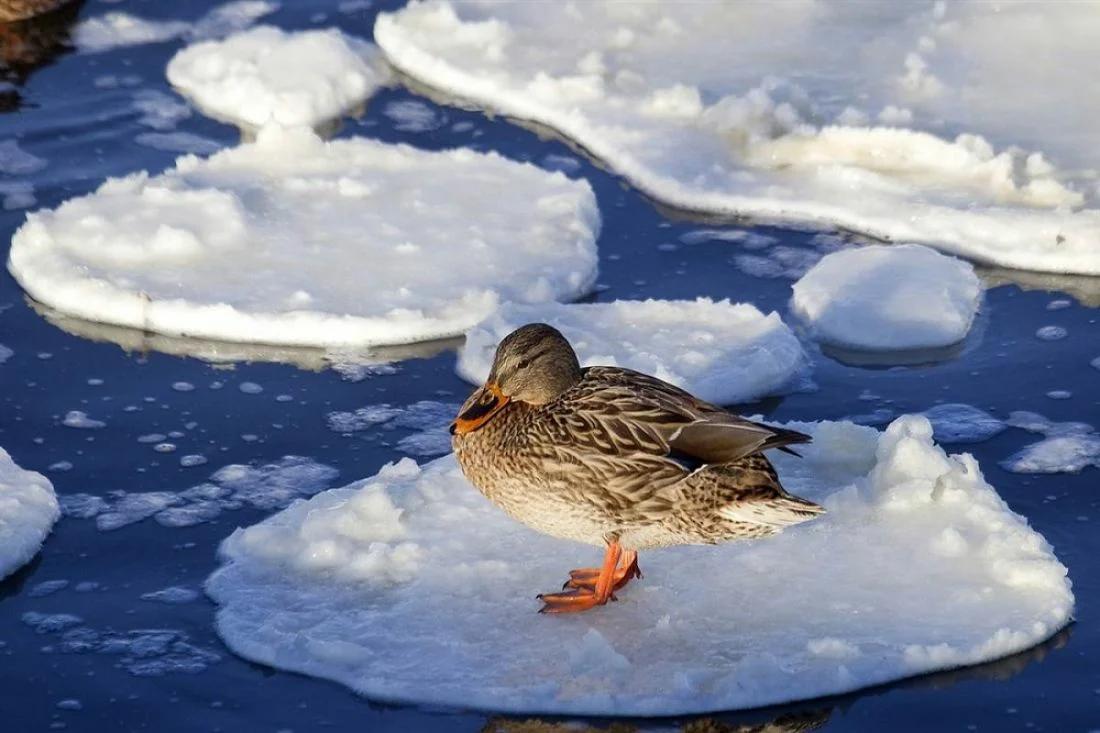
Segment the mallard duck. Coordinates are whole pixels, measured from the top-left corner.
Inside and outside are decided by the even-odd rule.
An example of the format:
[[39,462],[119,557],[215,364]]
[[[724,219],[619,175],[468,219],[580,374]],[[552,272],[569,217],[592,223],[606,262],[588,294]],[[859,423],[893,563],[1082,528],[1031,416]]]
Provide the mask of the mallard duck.
[[582,368],[572,347],[557,329],[538,322],[520,327],[499,343],[487,382],[467,399],[450,428],[455,455],[468,481],[512,517],[541,533],[606,548],[602,567],[572,570],[561,592],[539,595],[546,613],[579,611],[605,604],[634,577],[641,578],[637,551],[683,544],[709,544],[764,537],[823,513],[822,506],[786,493],[763,451],[809,442],[807,434],[747,421],[659,379],[629,369],[605,366]]
[[21,21],[32,17],[48,13],[73,0],[0,0],[0,23],[9,23]]

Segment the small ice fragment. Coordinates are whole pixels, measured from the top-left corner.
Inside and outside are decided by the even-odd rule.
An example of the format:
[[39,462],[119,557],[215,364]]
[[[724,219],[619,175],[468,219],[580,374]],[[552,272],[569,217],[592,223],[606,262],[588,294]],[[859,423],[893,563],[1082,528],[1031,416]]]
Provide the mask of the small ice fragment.
[[150,601],[171,604],[182,604],[189,603],[195,600],[199,597],[198,591],[183,587],[173,586],[159,590],[142,594],[139,598],[144,601]]
[[242,393],[249,394],[258,394],[263,392],[263,387],[255,382],[247,381],[241,383],[238,388]]
[[66,415],[62,422],[63,426],[79,429],[96,429],[105,427],[107,423],[90,418],[86,413],[78,410],[71,410]]
[[1045,341],[1052,341],[1064,339],[1068,335],[1068,331],[1064,327],[1053,325],[1050,325],[1039,328],[1036,332],[1036,337]]

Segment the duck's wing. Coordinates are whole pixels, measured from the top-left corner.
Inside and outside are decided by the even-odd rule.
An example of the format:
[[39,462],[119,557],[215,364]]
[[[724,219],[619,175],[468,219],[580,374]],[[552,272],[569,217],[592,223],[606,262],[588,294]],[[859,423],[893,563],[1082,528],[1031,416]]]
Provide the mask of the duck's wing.
[[574,388],[560,398],[554,409],[560,424],[567,427],[569,441],[587,450],[608,455],[632,455],[645,454],[671,457],[697,463],[729,463],[764,450],[809,442],[812,438],[800,432],[769,426],[743,419],[659,379],[630,370],[610,367],[590,367]]

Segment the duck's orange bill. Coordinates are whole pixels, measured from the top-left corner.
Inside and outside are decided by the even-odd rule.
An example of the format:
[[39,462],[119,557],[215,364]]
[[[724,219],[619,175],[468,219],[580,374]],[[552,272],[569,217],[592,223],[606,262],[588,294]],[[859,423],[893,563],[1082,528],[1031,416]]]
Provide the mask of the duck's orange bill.
[[450,433],[465,434],[478,429],[488,422],[493,416],[509,402],[509,397],[502,394],[498,385],[494,383],[487,383],[483,388],[479,399],[470,407],[459,415],[450,427]]

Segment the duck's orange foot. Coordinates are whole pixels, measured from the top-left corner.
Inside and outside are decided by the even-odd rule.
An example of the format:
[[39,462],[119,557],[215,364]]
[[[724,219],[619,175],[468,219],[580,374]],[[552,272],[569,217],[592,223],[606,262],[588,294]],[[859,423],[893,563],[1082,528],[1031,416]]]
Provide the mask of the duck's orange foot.
[[[643,576],[638,565],[637,551],[626,551],[622,553],[621,564],[615,570],[611,578],[611,591],[619,590],[629,583],[633,578],[641,579]],[[602,569],[598,568],[583,568],[570,571],[570,579],[563,584],[563,589],[572,588],[595,592],[597,582],[601,573]],[[610,600],[618,600],[612,595]]]
[[589,590],[575,590],[571,591],[548,594],[541,594],[536,597],[545,603],[538,613],[567,613],[584,611],[597,606],[606,604],[607,598],[601,599],[593,592]]

